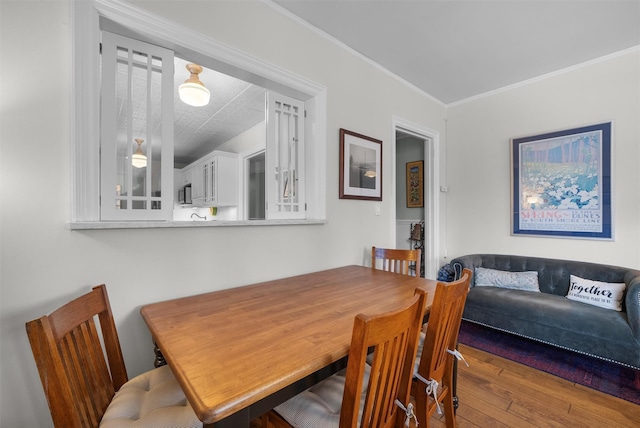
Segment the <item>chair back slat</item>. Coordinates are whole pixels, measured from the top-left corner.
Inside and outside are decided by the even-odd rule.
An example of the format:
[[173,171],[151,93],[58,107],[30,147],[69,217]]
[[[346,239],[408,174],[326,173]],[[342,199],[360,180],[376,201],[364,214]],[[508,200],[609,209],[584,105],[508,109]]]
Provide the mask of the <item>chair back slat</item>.
[[[377,348],[382,351],[382,359],[380,371],[377,374],[377,384],[375,390],[380,392],[373,394],[369,393],[367,402],[372,402],[371,406],[364,405],[370,416],[365,412],[363,416],[367,418],[370,422],[370,426],[382,426],[389,421],[395,420],[394,413],[398,410],[394,401],[388,399],[388,397],[395,397],[400,388],[400,383],[409,345],[409,341],[408,334],[403,334]],[[369,388],[374,386],[371,378]],[[386,373],[385,379],[380,375]]]
[[91,426],[91,422],[87,415],[91,413],[86,407],[87,403],[86,397],[89,395],[89,387],[85,384],[85,380],[79,367],[82,367],[82,363],[79,359],[77,342],[74,340],[75,330],[70,330],[72,331],[61,339],[59,345],[59,350],[64,367],[66,376],[68,380],[68,385],[75,408],[75,412],[80,420],[83,426]]
[[378,268],[387,271],[407,275],[415,275],[419,276],[421,265],[421,249],[410,250],[398,249],[378,248],[374,246],[371,253],[372,257],[371,265],[374,269]]
[[[421,323],[426,303],[426,294],[424,290],[417,289],[414,297],[408,306],[398,310],[375,316],[358,315],[355,319],[348,358],[345,387],[340,418],[340,427],[387,427],[402,426],[405,414],[394,404],[397,398],[405,405],[409,402],[410,392],[410,384],[413,372],[413,364],[416,354]],[[363,385],[367,354],[373,349],[374,355],[370,368],[368,385]],[[367,388],[365,403],[358,426],[358,416],[363,386]]]
[[[69,428],[98,427],[104,413],[115,393],[127,380],[126,370],[105,286],[101,285],[96,287],[89,293],[70,302],[48,315],[29,322],[25,325],[55,426]],[[102,336],[102,342],[96,326],[96,320],[99,320]]]
[[87,426],[95,426],[99,422],[115,393],[94,322],[87,321],[73,330],[62,340],[69,351],[63,359],[67,362],[67,374],[75,399],[78,412]]

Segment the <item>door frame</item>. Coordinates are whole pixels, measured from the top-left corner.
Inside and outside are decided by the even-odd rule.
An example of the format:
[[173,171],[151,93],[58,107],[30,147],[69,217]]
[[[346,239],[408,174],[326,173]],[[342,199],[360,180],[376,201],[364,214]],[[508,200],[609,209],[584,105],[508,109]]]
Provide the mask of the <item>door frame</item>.
[[[397,146],[396,133],[401,132],[424,140],[424,150],[425,176],[424,196],[425,206],[424,212],[425,218],[425,241],[424,245],[425,277],[435,279],[437,275],[439,260],[438,251],[440,239],[439,231],[440,227],[439,187],[440,189],[439,156],[440,134],[436,131],[414,123],[402,118],[393,116],[392,125],[392,158],[390,163],[393,170],[392,175],[392,188],[395,192],[397,188],[396,153]],[[392,197],[392,242],[396,242],[396,198]]]
[[239,185],[238,188],[238,204],[239,202],[238,210],[239,220],[249,220],[248,215],[249,204],[248,200],[249,196],[249,181],[248,177],[249,169],[249,159],[259,154],[266,152],[266,145],[259,145],[243,151],[238,154],[239,163],[238,174]]

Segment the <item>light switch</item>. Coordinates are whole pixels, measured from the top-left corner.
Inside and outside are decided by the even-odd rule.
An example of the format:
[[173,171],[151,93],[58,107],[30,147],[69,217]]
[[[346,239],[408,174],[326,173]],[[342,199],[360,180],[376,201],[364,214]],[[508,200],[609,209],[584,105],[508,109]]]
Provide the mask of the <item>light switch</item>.
[[381,214],[381,205],[378,203],[376,203],[375,206],[375,214],[376,216],[380,216]]

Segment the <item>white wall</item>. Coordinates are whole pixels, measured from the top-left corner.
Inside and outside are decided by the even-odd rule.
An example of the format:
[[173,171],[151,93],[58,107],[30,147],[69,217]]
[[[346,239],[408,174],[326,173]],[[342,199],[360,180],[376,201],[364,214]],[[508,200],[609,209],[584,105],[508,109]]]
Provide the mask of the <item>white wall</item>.
[[[23,324],[49,311],[100,283],[107,284],[130,377],[152,367],[153,356],[151,338],[138,312],[141,304],[349,264],[364,264],[370,246],[393,246],[392,192],[385,190],[380,217],[375,215],[374,202],[338,200],[338,131],[340,127],[383,140],[383,157],[391,160],[392,118],[397,117],[443,133],[444,106],[395,79],[363,59],[331,43],[261,2],[197,2],[193,8],[177,1],[134,2],[140,6],[210,37],[328,88],[327,153],[327,221],[325,225],[170,229],[69,231],[66,225],[70,219],[71,103],[72,76],[71,1],[0,2],[1,74],[2,108],[0,173],[2,181],[0,220],[1,247],[0,270],[0,427],[51,426],[51,421]],[[383,190],[391,188],[393,167],[384,169]]]
[[[583,260],[640,268],[640,131],[640,51],[636,49],[607,59],[457,105],[449,107],[447,113],[447,179],[449,190],[446,197],[447,215],[447,251],[449,258],[477,252],[515,254]],[[614,241],[607,241],[510,236],[510,138],[604,122],[613,120],[612,151],[612,193]]]

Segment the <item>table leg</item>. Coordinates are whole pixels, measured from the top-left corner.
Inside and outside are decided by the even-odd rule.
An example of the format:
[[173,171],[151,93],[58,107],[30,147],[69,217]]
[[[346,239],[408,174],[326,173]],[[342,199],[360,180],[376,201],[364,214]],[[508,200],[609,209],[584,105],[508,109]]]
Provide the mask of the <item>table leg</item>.
[[167,363],[160,349],[154,341],[154,351],[155,355],[154,366],[156,368],[166,365]]
[[203,428],[236,428],[245,427],[249,428],[251,419],[250,415],[251,413],[251,408],[245,408],[222,420],[213,424],[205,424]]

